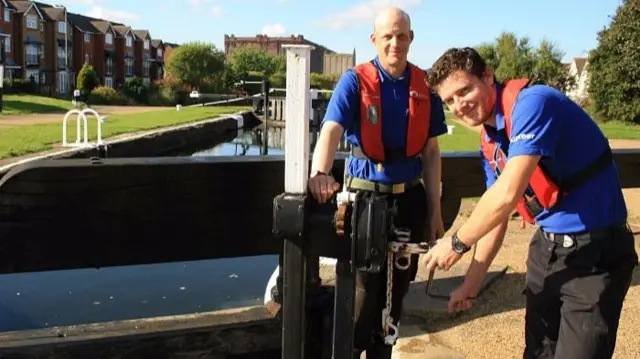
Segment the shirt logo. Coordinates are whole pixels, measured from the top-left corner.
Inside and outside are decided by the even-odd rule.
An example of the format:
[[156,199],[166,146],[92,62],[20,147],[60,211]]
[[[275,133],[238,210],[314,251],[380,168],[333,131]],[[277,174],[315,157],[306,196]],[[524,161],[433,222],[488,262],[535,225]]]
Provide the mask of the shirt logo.
[[531,133],[527,134],[520,134],[514,137],[511,137],[510,140],[511,144],[520,140],[530,140],[534,138],[535,136],[535,134]]

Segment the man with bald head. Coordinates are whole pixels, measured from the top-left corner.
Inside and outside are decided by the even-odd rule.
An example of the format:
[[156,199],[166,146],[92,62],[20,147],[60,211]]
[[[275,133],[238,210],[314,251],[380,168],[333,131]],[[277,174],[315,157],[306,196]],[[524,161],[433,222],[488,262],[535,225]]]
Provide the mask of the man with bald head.
[[[309,185],[310,193],[321,203],[325,203],[340,187],[330,172],[338,145],[343,134],[353,147],[346,168],[344,184],[348,191],[361,191],[365,197],[375,193],[386,196],[391,205],[394,201],[399,209],[393,225],[410,232],[410,240],[414,242],[433,240],[442,236],[443,228],[440,207],[441,160],[437,137],[446,132],[446,128],[442,102],[427,87],[424,71],[407,61],[407,55],[414,36],[408,15],[399,8],[388,8],[376,15],[371,41],[377,51],[376,57],[345,72],[339,80],[329,103],[313,155]],[[385,332],[382,325],[382,311],[386,308],[387,272],[386,267],[379,273],[357,272],[356,277],[356,326],[354,344],[356,351],[353,358],[359,358],[361,352],[366,351],[367,359],[390,359],[394,340],[384,342]],[[398,323],[402,308],[402,301],[416,272],[417,255],[413,256],[409,269],[393,268],[391,315],[394,324]]]

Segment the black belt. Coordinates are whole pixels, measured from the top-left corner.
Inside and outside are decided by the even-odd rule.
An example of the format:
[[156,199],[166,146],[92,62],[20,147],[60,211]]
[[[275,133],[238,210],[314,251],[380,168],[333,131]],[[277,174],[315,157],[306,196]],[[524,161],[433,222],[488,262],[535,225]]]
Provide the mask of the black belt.
[[566,248],[572,247],[577,240],[589,240],[593,238],[602,237],[613,234],[618,231],[630,231],[630,228],[627,222],[622,223],[601,228],[575,233],[555,233],[547,232],[541,229],[540,229],[545,239],[555,243]]
[[360,178],[350,176],[346,176],[345,181],[345,185],[348,189],[352,189],[368,191],[381,193],[392,194],[399,194],[403,193],[408,189],[420,183],[421,183],[420,178],[416,178],[411,181],[393,184],[384,184],[362,179]]

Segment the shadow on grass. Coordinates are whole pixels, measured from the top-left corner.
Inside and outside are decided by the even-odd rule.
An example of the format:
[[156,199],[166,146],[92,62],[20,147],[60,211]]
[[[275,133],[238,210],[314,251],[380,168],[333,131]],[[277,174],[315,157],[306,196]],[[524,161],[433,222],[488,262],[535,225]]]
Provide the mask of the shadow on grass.
[[2,110],[15,114],[26,114],[49,113],[64,113],[68,111],[67,107],[50,104],[28,102],[24,101],[14,100],[6,100],[4,103],[4,109]]

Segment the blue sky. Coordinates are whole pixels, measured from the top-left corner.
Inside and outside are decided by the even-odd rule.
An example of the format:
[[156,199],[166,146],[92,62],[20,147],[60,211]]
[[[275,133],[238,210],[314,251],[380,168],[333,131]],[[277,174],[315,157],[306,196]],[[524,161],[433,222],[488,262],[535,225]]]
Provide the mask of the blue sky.
[[375,57],[375,50],[369,41],[375,9],[390,5],[400,6],[410,14],[415,37],[408,59],[423,67],[428,67],[447,47],[473,45],[494,39],[502,31],[511,31],[520,36],[528,35],[535,45],[544,37],[555,43],[566,53],[565,60],[584,55],[597,44],[597,32],[608,24],[621,0],[546,0],[524,1],[490,0],[461,0],[457,1],[435,0],[327,0],[314,1],[288,0],[50,0],[41,0],[48,3],[68,5],[69,11],[126,23],[136,28],[148,29],[153,37],[179,43],[195,40],[211,42],[222,49],[224,45],[224,33],[239,36],[254,36],[260,33],[279,35],[302,34],[308,39],[335,51],[351,53],[356,48],[357,63]]

